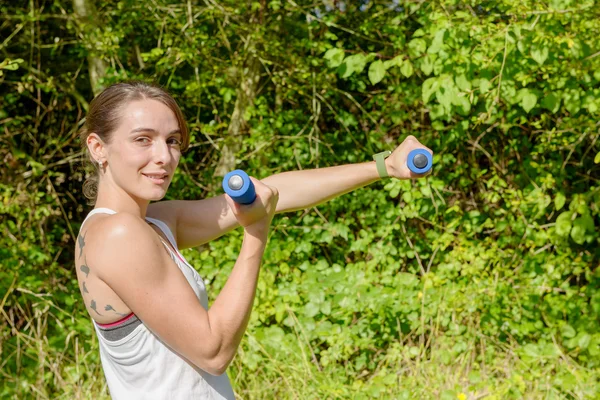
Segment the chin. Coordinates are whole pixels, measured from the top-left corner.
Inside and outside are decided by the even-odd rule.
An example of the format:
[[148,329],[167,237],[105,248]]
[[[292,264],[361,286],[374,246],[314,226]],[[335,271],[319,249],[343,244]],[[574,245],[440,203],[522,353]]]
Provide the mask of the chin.
[[135,196],[134,194],[134,196],[144,200],[151,201],[158,201],[162,199],[163,199],[166,194],[166,189],[162,190],[163,189],[155,189],[153,190],[146,190],[138,192]]
[[165,197],[166,193],[166,189],[165,191],[161,191],[160,193],[154,193],[147,197],[151,201],[157,201],[161,200]]

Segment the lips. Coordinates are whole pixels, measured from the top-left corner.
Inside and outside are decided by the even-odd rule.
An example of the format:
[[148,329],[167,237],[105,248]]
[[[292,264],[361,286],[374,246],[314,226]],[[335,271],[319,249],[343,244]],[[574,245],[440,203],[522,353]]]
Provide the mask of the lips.
[[143,175],[156,184],[161,184],[165,182],[168,177],[168,174],[164,173],[143,173]]

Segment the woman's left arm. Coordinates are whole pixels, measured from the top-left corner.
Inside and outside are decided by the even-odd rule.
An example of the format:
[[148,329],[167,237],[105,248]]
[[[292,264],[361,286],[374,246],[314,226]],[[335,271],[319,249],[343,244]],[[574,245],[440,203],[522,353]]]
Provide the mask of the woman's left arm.
[[[263,183],[278,188],[279,196],[276,213],[295,211],[312,207],[349,192],[367,185],[380,179],[377,170],[375,161],[317,169],[293,171],[276,174],[263,179]],[[219,237],[238,226],[237,222],[226,202],[225,194],[202,200],[157,202],[151,205],[148,210],[148,216],[163,220],[168,223],[176,234],[179,248],[194,247]],[[401,179],[419,178],[427,175],[414,174],[407,168],[407,157],[410,151],[420,148],[432,152],[412,136],[408,136],[392,153],[385,161],[387,171],[390,177]]]

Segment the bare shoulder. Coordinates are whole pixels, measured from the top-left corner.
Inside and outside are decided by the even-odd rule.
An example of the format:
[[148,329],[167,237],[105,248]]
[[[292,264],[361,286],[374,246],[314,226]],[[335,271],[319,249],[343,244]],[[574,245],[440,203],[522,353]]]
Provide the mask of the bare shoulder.
[[[85,227],[82,233],[85,237],[85,247],[84,254],[88,261],[88,265],[93,271],[95,276],[108,284],[118,278],[126,278],[140,272],[140,268],[146,267],[146,269],[159,268],[165,264],[161,262],[155,262],[162,260],[165,254],[164,249],[159,237],[147,223],[139,217],[128,213],[117,213],[110,215],[104,215],[91,221],[89,226]],[[123,268],[127,265],[131,268]]]

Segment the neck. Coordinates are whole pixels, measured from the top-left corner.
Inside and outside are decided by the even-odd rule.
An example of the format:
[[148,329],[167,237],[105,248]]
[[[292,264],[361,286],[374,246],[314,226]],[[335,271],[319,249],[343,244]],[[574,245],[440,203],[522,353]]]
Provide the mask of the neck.
[[108,208],[118,212],[124,212],[139,216],[141,219],[145,218],[149,202],[148,200],[136,198],[122,189],[104,179],[101,179],[98,185],[98,195],[95,204],[95,208]]

